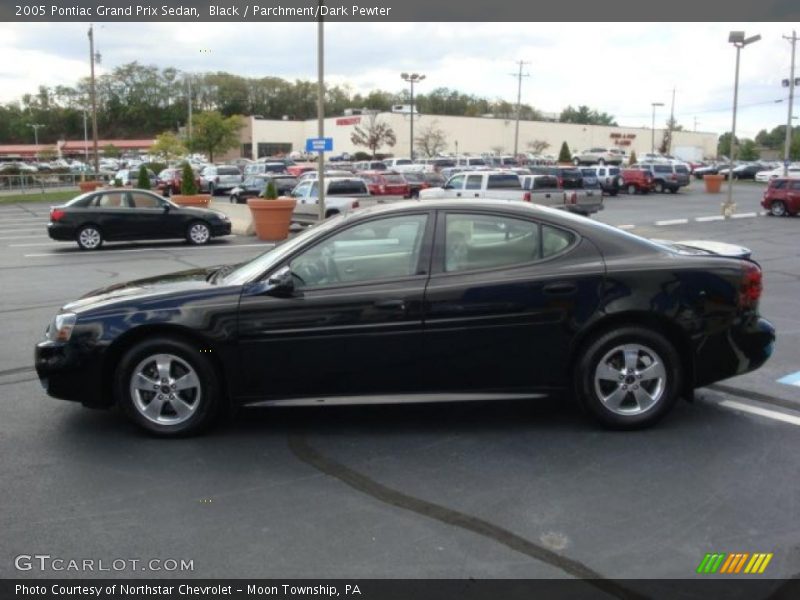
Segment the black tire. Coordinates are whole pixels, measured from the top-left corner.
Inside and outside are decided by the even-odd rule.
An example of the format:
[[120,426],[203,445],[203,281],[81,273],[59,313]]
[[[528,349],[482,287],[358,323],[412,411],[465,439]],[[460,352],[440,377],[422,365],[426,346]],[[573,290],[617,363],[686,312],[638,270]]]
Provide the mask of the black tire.
[[195,220],[188,224],[186,231],[186,240],[193,245],[204,245],[211,239],[212,235],[210,226],[205,221]]
[[104,239],[103,241],[102,233],[99,227],[93,224],[88,224],[81,227],[76,234],[76,242],[81,250],[97,250],[102,246]]
[[668,189],[669,193],[674,194],[678,191],[677,188],[671,187],[669,188]]
[[[600,334],[592,339],[584,346],[575,366],[574,377],[576,395],[581,404],[594,418],[607,427],[628,430],[649,427],[665,416],[675,404],[681,385],[682,376],[679,356],[672,344],[662,335],[652,330],[637,326],[627,326]],[[626,353],[618,350],[624,347],[630,349],[637,348],[634,370],[622,371],[628,365]],[[658,381],[647,378],[649,372],[645,370],[649,365],[652,369],[649,374],[658,372],[656,364],[660,364],[664,376]],[[603,369],[601,365],[613,364],[613,368]],[[647,398],[644,405],[640,404],[639,397]],[[620,381],[616,375],[618,366],[620,371]],[[614,408],[615,401],[620,403]]]
[[331,210],[327,210],[325,214],[325,218],[329,218],[336,215],[340,214],[340,211],[337,209],[329,209]]
[[658,193],[664,193],[665,189],[663,182],[656,182],[654,191]]
[[[201,352],[201,348],[177,338],[165,337],[156,337],[136,344],[124,354],[114,373],[114,390],[116,402],[131,420],[152,434],[163,437],[179,437],[197,434],[209,427],[216,419],[223,404],[221,397],[221,388],[216,368],[209,358]],[[191,368],[197,381],[197,390],[175,390],[178,400],[157,400],[162,390],[154,390],[149,394],[140,391],[135,398],[132,391],[133,379],[143,364],[150,365],[142,370],[155,374],[154,379],[158,380],[158,372],[155,368],[155,360],[148,362],[150,358],[158,355],[176,357],[169,372],[170,379],[163,385],[171,389],[170,380],[179,381],[181,375],[188,373],[181,368],[183,362]],[[191,408],[188,416],[183,420],[175,422],[180,416],[169,403],[179,401]],[[152,402],[162,402],[158,414],[149,418],[144,414]],[[164,419],[159,424],[158,419]]]
[[770,215],[777,217],[787,216],[787,211],[786,204],[780,200],[775,200],[770,205]]
[[637,187],[633,184],[629,184],[627,187],[627,193],[630,195],[634,195],[637,191]]

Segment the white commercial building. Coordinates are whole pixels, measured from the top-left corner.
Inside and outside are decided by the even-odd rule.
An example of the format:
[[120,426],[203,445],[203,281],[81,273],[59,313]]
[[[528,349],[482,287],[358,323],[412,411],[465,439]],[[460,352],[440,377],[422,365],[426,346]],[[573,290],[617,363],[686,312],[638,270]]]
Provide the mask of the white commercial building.
[[[521,121],[519,128],[519,152],[529,151],[528,142],[543,141],[550,145],[543,153],[557,156],[563,142],[566,141],[572,153],[594,147],[619,147],[629,154],[633,150],[638,156],[651,151],[652,129],[643,127],[621,127],[538,121]],[[473,154],[495,151],[510,154],[514,149],[515,121],[511,119],[488,117],[466,117],[422,114],[414,117],[414,138],[431,126],[442,131],[447,143],[444,153]],[[241,133],[241,156],[254,159],[259,157],[305,150],[306,138],[317,138],[317,121],[313,119],[301,121],[269,120],[247,117]],[[674,131],[671,153],[686,160],[696,160],[716,157],[718,134],[707,132]],[[333,154],[369,152],[367,148],[354,145],[350,138],[355,126],[366,124],[371,117],[367,115],[349,115],[325,119],[325,137],[333,138]],[[396,134],[397,142],[394,147],[383,146],[377,152],[397,156],[409,156],[410,114],[385,112],[377,114],[376,118],[389,124]],[[656,151],[661,144],[664,129],[656,129],[654,135]],[[421,155],[417,143],[416,154]]]

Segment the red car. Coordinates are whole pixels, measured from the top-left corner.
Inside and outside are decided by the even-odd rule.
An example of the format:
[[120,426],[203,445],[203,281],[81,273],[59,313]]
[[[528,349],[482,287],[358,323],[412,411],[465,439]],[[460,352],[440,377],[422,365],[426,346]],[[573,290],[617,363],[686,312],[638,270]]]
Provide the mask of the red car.
[[[169,168],[162,171],[158,174],[158,182],[155,189],[165,197],[168,197],[174,194],[181,194],[182,176],[182,168]],[[200,188],[200,175],[195,171],[193,171],[195,175],[195,181],[198,191]]]
[[794,178],[775,178],[770,181],[762,199],[761,205],[773,216],[797,215],[800,211],[800,179]]
[[292,176],[299,177],[303,173],[310,171],[317,170],[318,164],[314,162],[310,162],[308,163],[297,163],[290,165],[286,167],[286,172]]
[[411,198],[411,189],[409,184],[401,174],[392,172],[380,171],[362,171],[358,175],[363,178],[367,185],[371,195],[399,195],[407,198]]
[[638,169],[621,169],[622,184],[619,189],[627,191],[630,194],[640,193],[645,194],[653,190],[654,184],[652,176],[650,172]]

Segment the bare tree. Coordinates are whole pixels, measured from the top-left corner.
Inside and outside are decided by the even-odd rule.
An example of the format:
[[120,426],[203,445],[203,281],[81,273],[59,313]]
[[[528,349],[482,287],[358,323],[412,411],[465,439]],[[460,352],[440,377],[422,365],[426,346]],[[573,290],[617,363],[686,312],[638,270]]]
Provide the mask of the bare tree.
[[418,137],[415,138],[416,147],[427,157],[434,157],[439,155],[447,146],[447,140],[445,132],[437,126],[438,121],[434,121],[427,126],[421,129]]
[[496,155],[502,154],[504,150],[504,147],[500,145],[496,145],[491,147],[490,150]]
[[543,140],[538,140],[534,140],[528,141],[526,145],[529,150],[534,154],[541,154],[545,150],[550,147],[549,143]]
[[367,118],[367,122],[365,126],[357,125],[351,135],[351,141],[354,145],[367,147],[371,152],[374,159],[378,149],[385,145],[392,147],[396,144],[396,135],[388,123],[378,120],[376,112],[371,112]]

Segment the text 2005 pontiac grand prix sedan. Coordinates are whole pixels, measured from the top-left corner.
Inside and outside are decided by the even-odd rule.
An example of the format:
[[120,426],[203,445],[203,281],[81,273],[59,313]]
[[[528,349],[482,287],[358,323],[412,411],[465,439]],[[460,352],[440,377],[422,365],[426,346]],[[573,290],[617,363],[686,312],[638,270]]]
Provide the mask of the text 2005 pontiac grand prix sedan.
[[520,202],[449,200],[392,204],[333,218],[244,264],[181,272],[106,287],[63,306],[47,329],[46,339],[35,347],[35,367],[48,394],[92,407],[120,406],[135,422],[153,433],[168,436],[191,434],[213,423],[221,412],[242,405],[530,398],[571,390],[602,424],[627,429],[650,426],[666,414],[680,395],[716,381],[757,369],[769,358],[775,338],[773,326],[758,314],[762,275],[759,265],[744,257],[721,255],[727,246],[693,242],[686,246],[653,242],[590,220]]

